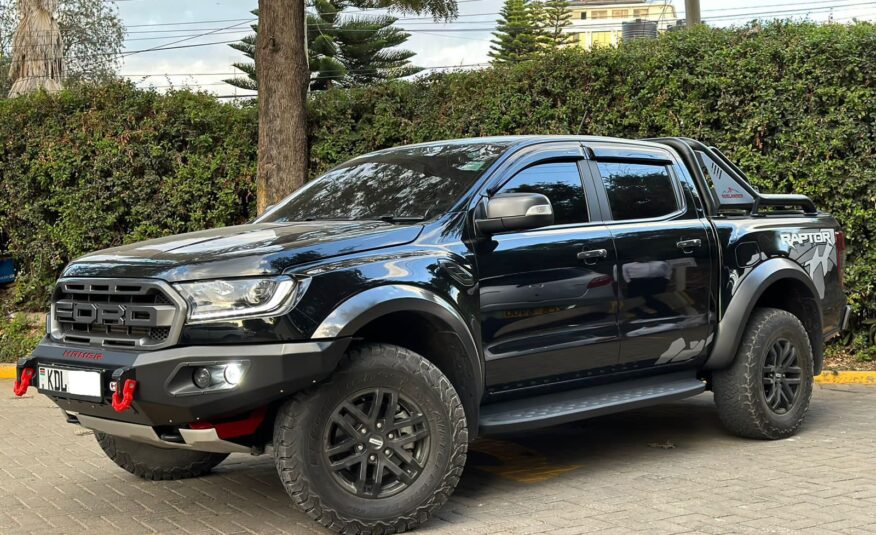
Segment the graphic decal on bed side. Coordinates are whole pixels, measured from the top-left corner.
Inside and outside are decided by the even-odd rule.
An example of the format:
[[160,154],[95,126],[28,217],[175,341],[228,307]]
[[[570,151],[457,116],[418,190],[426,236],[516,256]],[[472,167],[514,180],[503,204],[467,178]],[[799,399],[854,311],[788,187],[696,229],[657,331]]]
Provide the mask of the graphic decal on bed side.
[[820,298],[824,298],[825,294],[827,274],[837,266],[837,256],[835,244],[836,239],[834,229],[819,229],[821,230],[805,231],[781,234],[781,240],[789,246],[789,257],[806,269],[818,292]]

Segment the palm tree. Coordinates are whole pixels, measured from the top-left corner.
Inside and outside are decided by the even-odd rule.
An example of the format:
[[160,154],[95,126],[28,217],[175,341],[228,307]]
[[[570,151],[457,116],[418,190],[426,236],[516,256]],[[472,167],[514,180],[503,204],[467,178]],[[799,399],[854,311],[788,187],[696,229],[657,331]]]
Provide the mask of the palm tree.
[[63,44],[61,34],[54,13],[58,6],[58,0],[19,0],[18,5],[20,11],[21,19],[13,40],[10,79],[14,80],[8,96],[13,97],[42,89],[51,92],[60,90],[63,74]]

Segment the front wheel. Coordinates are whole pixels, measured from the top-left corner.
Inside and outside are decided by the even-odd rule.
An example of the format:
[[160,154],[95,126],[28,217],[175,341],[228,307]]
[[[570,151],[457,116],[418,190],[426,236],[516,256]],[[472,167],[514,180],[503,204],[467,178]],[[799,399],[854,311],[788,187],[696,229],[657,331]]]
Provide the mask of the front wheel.
[[783,310],[761,307],[753,312],[734,362],[730,367],[713,373],[713,390],[719,416],[726,428],[739,436],[762,439],[778,439],[793,435],[801,426],[809,406],[813,388],[813,358],[810,343],[805,328],[797,317]]
[[399,347],[375,343],[350,351],[345,362],[329,381],[307,393],[298,395],[281,408],[276,419],[273,439],[275,460],[281,480],[294,503],[314,520],[339,533],[395,533],[413,529],[428,519],[449,497],[457,485],[465,464],[468,440],[466,419],[459,396],[443,373],[420,355]]

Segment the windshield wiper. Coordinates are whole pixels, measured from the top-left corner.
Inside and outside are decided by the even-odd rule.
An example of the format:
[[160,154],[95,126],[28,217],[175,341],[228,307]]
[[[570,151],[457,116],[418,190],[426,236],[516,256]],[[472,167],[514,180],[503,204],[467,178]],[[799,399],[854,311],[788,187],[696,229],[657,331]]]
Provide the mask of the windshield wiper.
[[423,221],[425,218],[425,216],[403,216],[387,215],[383,215],[376,218],[379,220],[391,223],[414,223]]

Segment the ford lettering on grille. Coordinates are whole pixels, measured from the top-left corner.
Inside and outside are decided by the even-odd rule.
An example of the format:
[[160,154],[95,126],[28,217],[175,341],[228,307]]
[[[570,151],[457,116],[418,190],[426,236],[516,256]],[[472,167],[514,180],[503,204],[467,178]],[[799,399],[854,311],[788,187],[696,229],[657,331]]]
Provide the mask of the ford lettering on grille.
[[183,313],[181,300],[167,284],[156,281],[127,279],[61,279],[53,296],[52,333],[53,338],[70,343],[126,348],[155,349],[174,343],[180,331]]
[[59,320],[85,324],[114,325],[122,325],[148,327],[154,327],[158,326],[156,310],[151,306],[144,306],[113,304],[87,303],[76,302],[74,303],[61,301],[56,308]]

